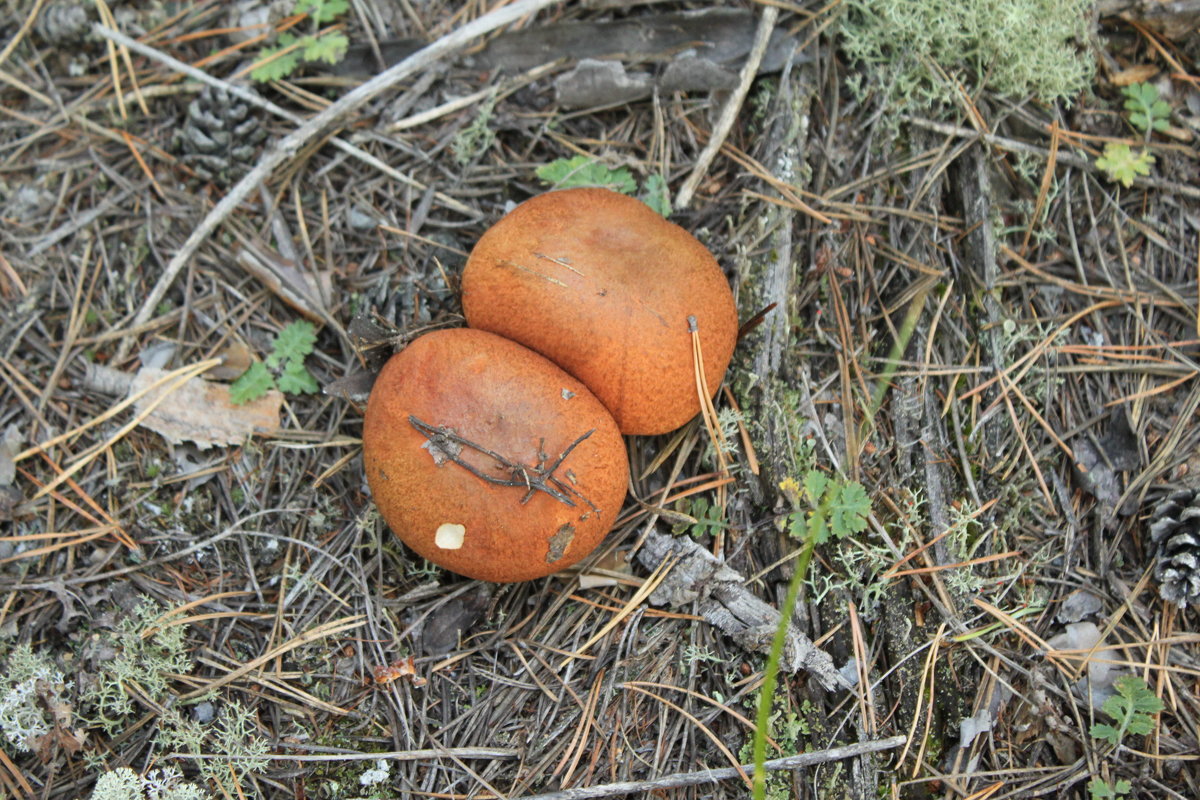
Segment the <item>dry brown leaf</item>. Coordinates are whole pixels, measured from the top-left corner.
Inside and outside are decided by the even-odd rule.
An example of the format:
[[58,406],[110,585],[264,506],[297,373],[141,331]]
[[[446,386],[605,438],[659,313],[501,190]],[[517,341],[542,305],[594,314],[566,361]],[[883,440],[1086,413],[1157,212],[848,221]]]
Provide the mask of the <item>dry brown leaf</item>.
[[232,342],[214,355],[222,359],[222,363],[206,373],[209,380],[232,381],[242,375],[253,364],[254,358],[249,347],[244,342]]
[[[282,396],[278,390],[271,390],[263,398],[240,405],[231,403],[228,385],[197,378],[187,381],[169,395],[141,421],[142,425],[158,433],[175,445],[189,440],[203,450],[216,445],[238,445],[253,435],[269,434],[278,430]],[[166,375],[163,370],[143,368],[134,377],[128,390],[131,396]],[[136,402],[135,409],[140,416],[162,392],[161,388],[147,394]]]
[[1146,82],[1158,74],[1161,69],[1155,64],[1142,64],[1126,68],[1113,73],[1110,79],[1113,85],[1120,87],[1128,86],[1133,84]]

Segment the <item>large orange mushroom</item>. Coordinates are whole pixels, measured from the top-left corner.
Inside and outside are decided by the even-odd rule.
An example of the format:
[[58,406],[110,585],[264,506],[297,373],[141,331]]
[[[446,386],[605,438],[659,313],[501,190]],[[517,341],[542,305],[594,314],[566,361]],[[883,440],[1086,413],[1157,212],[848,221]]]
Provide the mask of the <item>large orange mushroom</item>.
[[665,219],[637,199],[604,189],[568,189],[539,195],[520,204],[485,233],[473,249],[461,279],[464,310],[469,326],[496,333],[541,353],[587,385],[614,416],[623,434],[658,434],[679,428],[700,411],[691,330],[697,330],[707,386],[715,394],[730,361],[737,336],[736,308],[727,279],[709,251],[687,231]]
[[628,463],[622,437],[613,418],[584,385],[545,358],[514,342],[480,330],[454,329],[424,334],[389,360],[378,377],[369,398],[363,428],[364,463],[367,479],[379,511],[392,530],[418,554],[456,573],[493,582],[523,581],[545,576],[578,562],[598,545],[615,521],[627,489]]

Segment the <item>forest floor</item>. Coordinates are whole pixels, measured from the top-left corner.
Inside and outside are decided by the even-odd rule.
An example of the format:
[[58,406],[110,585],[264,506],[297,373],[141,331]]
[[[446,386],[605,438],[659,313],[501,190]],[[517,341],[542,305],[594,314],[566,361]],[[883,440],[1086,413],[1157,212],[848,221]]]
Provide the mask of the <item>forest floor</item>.
[[[1087,33],[1032,56],[1019,50],[951,63],[893,44],[938,92],[871,61],[863,12],[886,3],[749,2],[707,17],[678,17],[689,2],[320,2],[289,3],[5,1],[0,16],[0,693],[0,797],[453,798],[743,798],[773,625],[735,619],[737,608],[778,609],[821,503],[870,499],[863,531],[835,514],[804,575],[791,639],[809,655],[781,672],[766,730],[768,760],[815,752],[808,766],[770,770],[768,798],[1200,797],[1200,645],[1195,608],[1162,599],[1150,526],[1163,499],[1200,488],[1200,184],[1196,22],[1137,16],[1154,4],[1062,1]],[[424,330],[463,325],[457,281],[473,242],[513,204],[576,179],[616,187],[645,199],[711,249],[732,283],[744,332],[715,406],[730,445],[719,460],[699,419],[672,435],[630,438],[631,498],[603,546],[573,569],[541,580],[495,586],[433,567],[397,541],[372,506],[359,446],[366,395],[383,360]],[[1026,55],[1035,70],[1087,83],[1059,101],[993,88]],[[588,74],[583,55],[611,56]]]

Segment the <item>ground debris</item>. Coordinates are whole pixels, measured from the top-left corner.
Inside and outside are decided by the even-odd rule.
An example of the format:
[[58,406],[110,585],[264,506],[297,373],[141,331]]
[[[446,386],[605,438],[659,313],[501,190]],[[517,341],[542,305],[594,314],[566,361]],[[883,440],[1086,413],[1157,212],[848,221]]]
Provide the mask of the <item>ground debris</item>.
[[[638,560],[646,569],[654,570],[668,557],[675,555],[681,559],[648,599],[651,604],[675,607],[694,603],[698,613],[749,652],[768,653],[781,613],[757,597],[745,585],[745,578],[688,537],[678,537],[652,530],[637,553]],[[792,625],[788,632],[781,661],[781,669],[788,672],[806,670],[828,689],[848,688],[848,683],[834,665],[832,658]]]

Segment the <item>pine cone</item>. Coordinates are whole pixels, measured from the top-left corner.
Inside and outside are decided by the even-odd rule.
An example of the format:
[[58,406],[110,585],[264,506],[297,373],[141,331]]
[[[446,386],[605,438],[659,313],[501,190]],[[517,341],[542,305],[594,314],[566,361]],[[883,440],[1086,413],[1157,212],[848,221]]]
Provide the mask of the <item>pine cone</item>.
[[82,43],[91,29],[91,16],[88,8],[75,2],[52,3],[43,8],[34,24],[34,30],[41,39],[48,44],[61,46]]
[[1183,608],[1190,604],[1200,604],[1200,490],[1187,489],[1173,492],[1154,509],[1149,529],[1155,558],[1155,577],[1160,581],[1160,594],[1162,598]]
[[188,107],[187,120],[179,136],[183,162],[191,167],[201,179],[220,184],[232,183],[249,171],[257,156],[259,147],[267,133],[253,107],[225,90],[206,85]]

